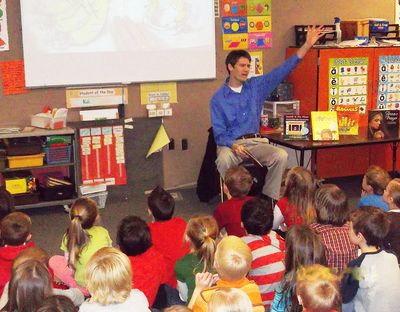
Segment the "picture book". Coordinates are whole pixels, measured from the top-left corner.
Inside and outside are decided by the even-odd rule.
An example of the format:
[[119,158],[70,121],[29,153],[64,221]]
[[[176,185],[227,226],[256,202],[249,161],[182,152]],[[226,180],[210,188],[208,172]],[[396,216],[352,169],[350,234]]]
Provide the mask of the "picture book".
[[310,125],[310,115],[284,115],[283,129],[284,133],[284,139],[291,140],[308,140],[310,135],[311,130]]
[[399,110],[368,110],[368,139],[378,139],[391,138],[398,137],[399,133]]
[[318,141],[326,141],[339,140],[338,124],[337,119],[337,111],[311,111],[311,118],[312,134],[313,140]]
[[360,105],[335,105],[335,109],[337,113],[338,125],[339,135],[358,135],[359,123],[359,111]]

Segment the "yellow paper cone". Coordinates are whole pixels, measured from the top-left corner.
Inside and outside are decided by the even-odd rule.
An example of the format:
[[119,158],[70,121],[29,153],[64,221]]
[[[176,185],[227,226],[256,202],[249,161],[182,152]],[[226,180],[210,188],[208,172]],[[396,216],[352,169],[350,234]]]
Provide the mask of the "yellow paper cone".
[[159,129],[147,154],[146,157],[147,158],[152,154],[157,151],[159,150],[166,145],[169,144],[170,140],[167,134],[163,124],[161,124]]

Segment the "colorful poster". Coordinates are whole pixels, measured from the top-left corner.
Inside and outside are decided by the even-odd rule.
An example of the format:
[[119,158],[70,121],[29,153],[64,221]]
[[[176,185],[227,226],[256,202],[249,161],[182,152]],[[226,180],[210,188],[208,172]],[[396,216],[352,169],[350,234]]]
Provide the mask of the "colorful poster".
[[9,49],[8,25],[7,20],[6,0],[0,0],[0,51],[8,51]]
[[0,63],[2,76],[3,95],[8,95],[19,94],[29,92],[29,90],[25,88],[25,81],[24,60],[15,60],[13,61],[6,61]]
[[109,87],[107,88],[97,88],[75,89],[66,89],[66,100],[67,108],[83,108],[97,106],[113,106],[121,104],[128,104],[128,87]]
[[400,109],[400,56],[396,55],[397,56],[379,56],[379,78],[377,100],[376,107],[379,109]]
[[221,0],[222,14],[223,50],[246,49],[252,50],[272,47],[272,38],[271,5],[271,1],[250,0],[244,1],[237,1]]
[[124,143],[123,126],[108,126],[106,127],[100,127],[84,128],[80,129],[80,148],[82,184],[105,183],[108,185],[118,185],[127,183],[125,162]]
[[170,82],[168,83],[153,83],[141,84],[140,87],[141,105],[157,104],[172,103],[177,103],[177,84],[174,82]]
[[368,85],[368,57],[361,57],[359,58],[329,58],[329,102],[328,106],[330,111],[335,111],[335,105],[360,105],[360,114],[365,114],[367,107]]
[[258,76],[262,75],[263,73],[263,66],[262,51],[252,51],[250,52],[251,58],[251,65],[250,70],[249,77]]

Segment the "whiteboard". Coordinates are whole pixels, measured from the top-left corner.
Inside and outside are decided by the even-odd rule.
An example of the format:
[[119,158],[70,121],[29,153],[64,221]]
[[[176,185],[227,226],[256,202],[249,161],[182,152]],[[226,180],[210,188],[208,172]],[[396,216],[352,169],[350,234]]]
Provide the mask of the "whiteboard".
[[21,0],[21,13],[26,87],[35,87],[97,84],[209,79],[216,78],[215,31],[214,0],[34,0]]

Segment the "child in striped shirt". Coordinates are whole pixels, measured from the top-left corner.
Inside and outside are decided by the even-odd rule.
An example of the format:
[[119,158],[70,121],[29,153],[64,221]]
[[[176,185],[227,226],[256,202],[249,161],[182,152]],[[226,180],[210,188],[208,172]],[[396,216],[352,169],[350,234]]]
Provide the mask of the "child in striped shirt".
[[255,281],[259,287],[264,306],[268,311],[274,297],[276,288],[279,286],[285,271],[284,258],[285,260],[285,250],[284,241],[276,232],[272,231],[273,217],[273,209],[270,203],[258,198],[255,198],[248,201],[243,205],[241,213],[241,219],[247,234],[241,238],[249,247],[252,253],[252,258],[251,268],[248,274],[248,278]]

